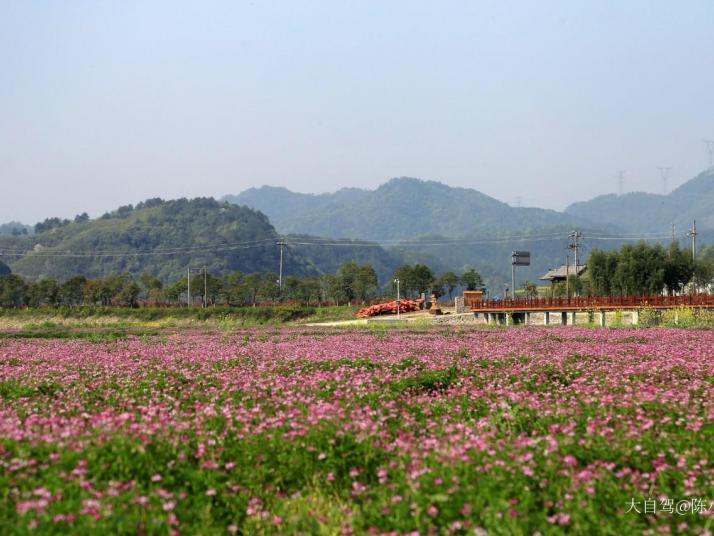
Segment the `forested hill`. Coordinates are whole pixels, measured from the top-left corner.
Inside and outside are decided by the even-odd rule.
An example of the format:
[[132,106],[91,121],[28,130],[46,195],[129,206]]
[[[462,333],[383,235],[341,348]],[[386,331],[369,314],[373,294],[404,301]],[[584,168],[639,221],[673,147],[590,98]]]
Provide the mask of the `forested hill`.
[[32,233],[32,228],[28,225],[20,223],[21,222],[11,221],[11,222],[0,224],[0,236],[5,235],[26,235]]
[[695,219],[700,230],[714,230],[714,169],[710,169],[685,183],[667,195],[661,195],[639,192],[628,193],[622,196],[610,195],[603,195],[586,202],[574,203],[566,209],[567,213],[610,222],[626,231],[642,233],[668,233],[673,222],[677,229],[683,232],[690,228]]
[[[136,275],[148,273],[167,281],[185,275],[188,264],[196,268],[206,265],[210,273],[217,275],[232,272],[277,272],[279,267],[278,235],[266,216],[258,211],[206,198],[165,201],[156,198],[140,203],[135,207],[125,206],[94,220],[79,216],[73,221],[51,218],[37,225],[35,235],[0,236],[0,248],[4,253],[3,259],[16,273],[30,278],[53,277],[62,279],[77,274],[94,277],[127,272]],[[354,260],[374,263],[382,268],[382,277],[390,276],[398,262],[380,247],[343,248],[324,246],[317,248],[297,245],[286,247],[284,269],[285,275],[315,275],[333,270],[336,262]]]
[[411,178],[395,178],[374,190],[343,189],[331,194],[299,194],[283,188],[266,187],[249,189],[238,195],[227,196],[222,199],[233,203],[250,206],[265,213],[281,233],[306,233],[320,236],[354,238],[370,240],[400,240],[426,235],[438,235],[450,237],[459,237],[549,228],[566,228],[576,225],[592,226],[591,222],[577,216],[539,208],[515,208],[473,189],[451,187],[442,183]]

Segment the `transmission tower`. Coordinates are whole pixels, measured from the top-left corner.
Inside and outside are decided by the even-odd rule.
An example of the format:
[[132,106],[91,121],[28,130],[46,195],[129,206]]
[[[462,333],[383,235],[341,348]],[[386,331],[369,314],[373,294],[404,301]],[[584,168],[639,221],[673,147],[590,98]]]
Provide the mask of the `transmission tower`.
[[667,195],[669,193],[668,186],[668,179],[669,171],[672,169],[671,166],[658,166],[657,169],[659,170],[662,182],[663,190],[663,195]]
[[702,141],[705,145],[708,155],[708,169],[714,168],[714,140],[706,140],[706,139]]
[[618,196],[622,196],[624,192],[624,172],[625,171],[622,170],[618,171]]

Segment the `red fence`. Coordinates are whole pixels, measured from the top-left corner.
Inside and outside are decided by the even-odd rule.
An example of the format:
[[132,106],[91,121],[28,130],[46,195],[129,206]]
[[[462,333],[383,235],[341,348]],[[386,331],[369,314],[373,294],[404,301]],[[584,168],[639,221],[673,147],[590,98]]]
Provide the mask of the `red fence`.
[[658,308],[692,307],[705,308],[714,308],[714,295],[704,294],[692,294],[694,295],[671,296],[597,296],[562,298],[524,298],[500,300],[483,300],[466,303],[474,312],[499,311],[545,311],[615,309],[643,308],[647,307]]

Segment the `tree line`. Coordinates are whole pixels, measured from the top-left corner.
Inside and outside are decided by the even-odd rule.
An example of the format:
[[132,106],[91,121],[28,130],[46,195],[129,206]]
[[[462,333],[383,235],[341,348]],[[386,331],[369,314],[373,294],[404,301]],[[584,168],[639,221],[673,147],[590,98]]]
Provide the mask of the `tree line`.
[[[649,245],[642,242],[634,245],[626,245],[618,250],[606,251],[593,249],[587,261],[587,270],[584,276],[570,278],[568,282],[570,295],[624,296],[628,295],[641,296],[665,294],[675,295],[687,292],[708,290],[714,281],[714,246],[704,247],[695,258],[689,248],[681,248],[675,241],[668,248],[661,245]],[[554,297],[565,296],[568,291],[565,283],[558,283],[552,286],[551,292]],[[534,292],[532,287],[525,292]]]
[[[380,288],[376,272],[371,265],[349,262],[342,265],[335,273],[312,277],[286,276],[279,286],[279,274],[271,272],[242,273],[234,272],[220,276],[201,271],[192,271],[190,284],[192,304],[220,304],[232,306],[254,305],[258,303],[285,301],[296,301],[308,304],[329,303],[337,304],[362,303],[380,298],[394,298],[396,290],[395,279],[399,279],[402,298],[417,297],[422,293],[435,292],[438,296],[451,295],[458,286],[473,290],[482,286],[481,275],[471,268],[460,276],[453,272],[446,272],[437,276],[425,264],[403,265],[397,269],[391,282]],[[135,278],[129,274],[120,274],[91,279],[78,275],[62,281],[52,278],[30,281],[8,271],[0,274],[0,306],[9,307],[74,306],[89,305],[134,307],[140,305],[176,305],[188,302],[188,281],[185,277],[166,283],[153,275],[145,274]]]

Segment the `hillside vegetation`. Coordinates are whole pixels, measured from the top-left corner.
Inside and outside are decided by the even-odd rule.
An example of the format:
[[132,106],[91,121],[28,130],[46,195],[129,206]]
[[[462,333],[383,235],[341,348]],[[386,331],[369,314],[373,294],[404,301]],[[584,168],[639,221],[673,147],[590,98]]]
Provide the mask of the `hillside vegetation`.
[[[167,201],[152,199],[133,206],[122,207],[97,219],[78,217],[73,221],[50,218],[36,226],[34,235],[0,236],[0,247],[5,253],[4,257],[14,272],[31,279],[47,277],[62,279],[78,274],[91,278],[124,273],[135,275],[150,274],[165,282],[185,276],[187,267],[201,268],[206,266],[210,274],[219,275],[231,273],[278,272],[280,252],[278,245],[279,236],[264,214],[259,211],[206,198]],[[401,260],[377,245],[368,246],[363,243],[356,247],[346,247],[339,242],[335,245],[310,246],[298,242],[315,242],[314,237],[304,236],[291,237],[284,251],[284,275],[306,276],[333,273],[344,263],[351,261],[373,264],[381,280],[389,278]]]
[[574,203],[566,209],[567,214],[577,215],[594,220],[598,219],[609,222],[629,232],[648,233],[668,233],[673,222],[679,235],[691,228],[692,221],[696,220],[699,231],[714,230],[714,170],[708,170],[687,182],[667,195],[661,195],[639,192],[628,193],[622,196],[611,194],[597,197],[589,201]]
[[481,236],[493,233],[518,232],[558,228],[569,228],[575,225],[593,225],[588,221],[576,216],[538,208],[514,208],[473,189],[451,187],[442,183],[411,178],[395,178],[374,190],[344,189],[331,194],[301,194],[282,188],[266,187],[249,189],[239,195],[223,197],[229,202],[254,208],[266,214],[281,233],[300,233],[339,238],[356,238],[368,240],[404,240],[426,235],[439,235],[448,237]]

